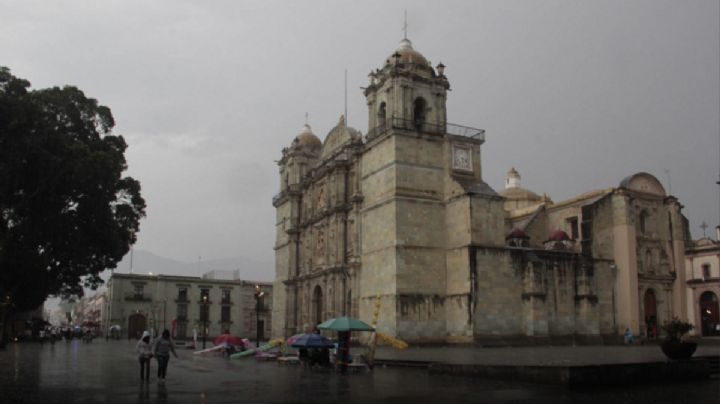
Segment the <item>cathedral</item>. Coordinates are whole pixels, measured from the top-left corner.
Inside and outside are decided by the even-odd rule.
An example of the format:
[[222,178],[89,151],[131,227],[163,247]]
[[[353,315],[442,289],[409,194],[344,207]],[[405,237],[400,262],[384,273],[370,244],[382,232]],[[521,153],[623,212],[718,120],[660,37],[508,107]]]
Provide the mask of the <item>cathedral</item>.
[[559,202],[521,187],[520,174],[513,168],[507,174],[504,190],[496,192],[482,178],[481,153],[485,131],[446,122],[446,99],[450,86],[443,64],[434,66],[404,38],[398,47],[373,73],[364,92],[368,108],[368,134],[346,126],[343,116],[321,141],[307,124],[283,151],[279,164],[280,192],[272,199],[276,212],[275,271],[272,322],[272,336],[288,336],[332,317],[347,315],[371,322],[379,298],[378,330],[412,343],[600,341],[622,335],[628,327],[638,336],[658,331],[658,325],[674,316],[687,317],[684,255],[688,224],[681,212],[682,205],[649,173],[637,173],[622,180],[618,185]]

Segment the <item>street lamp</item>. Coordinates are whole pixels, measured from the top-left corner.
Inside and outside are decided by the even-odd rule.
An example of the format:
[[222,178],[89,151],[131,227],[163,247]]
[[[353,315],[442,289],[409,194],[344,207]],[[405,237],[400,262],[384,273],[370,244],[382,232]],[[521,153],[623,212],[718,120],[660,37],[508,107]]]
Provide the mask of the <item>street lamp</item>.
[[260,309],[260,300],[265,293],[261,290],[259,285],[255,285],[255,290],[254,295],[256,302],[256,335],[257,347],[260,348],[260,321],[259,317]]
[[208,306],[207,307],[208,301],[208,296],[206,295],[202,295],[202,299],[201,303],[204,307],[201,314],[202,319],[203,323],[203,348],[204,350],[206,346],[207,328],[207,324],[209,315]]

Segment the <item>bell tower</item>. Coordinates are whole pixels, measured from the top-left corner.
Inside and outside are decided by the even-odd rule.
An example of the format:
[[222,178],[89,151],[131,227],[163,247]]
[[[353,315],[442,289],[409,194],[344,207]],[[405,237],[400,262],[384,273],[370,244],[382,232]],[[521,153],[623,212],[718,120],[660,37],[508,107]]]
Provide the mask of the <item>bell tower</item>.
[[409,39],[403,38],[395,52],[386,59],[383,68],[369,72],[369,85],[365,90],[369,114],[369,138],[392,127],[434,133],[444,133],[446,124],[446,94],[449,89],[449,83],[444,74],[445,66],[441,63],[434,69],[422,54],[414,50]]

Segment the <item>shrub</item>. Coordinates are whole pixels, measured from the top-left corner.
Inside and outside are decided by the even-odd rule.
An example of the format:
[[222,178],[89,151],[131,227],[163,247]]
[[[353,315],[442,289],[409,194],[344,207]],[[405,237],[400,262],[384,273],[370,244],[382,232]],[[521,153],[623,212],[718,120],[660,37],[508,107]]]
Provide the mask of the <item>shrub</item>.
[[662,327],[666,334],[666,338],[669,340],[679,342],[682,338],[682,337],[695,327],[691,324],[681,320],[674,316],[671,321],[666,323]]

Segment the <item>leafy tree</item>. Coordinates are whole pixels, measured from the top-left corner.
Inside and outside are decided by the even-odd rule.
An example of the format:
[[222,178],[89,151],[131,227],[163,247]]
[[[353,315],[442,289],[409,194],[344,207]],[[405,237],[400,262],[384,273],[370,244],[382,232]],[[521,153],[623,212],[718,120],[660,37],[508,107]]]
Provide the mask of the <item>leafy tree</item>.
[[114,122],[110,109],[85,96],[78,88],[70,86],[30,90],[30,82],[13,76],[8,68],[0,66],[0,295],[3,311],[36,309],[49,295],[82,295],[83,286],[96,287],[103,283],[99,275],[104,269],[113,269],[135,241],[140,219],[145,216],[145,202],[141,196],[139,181],[121,174],[128,168],[124,155],[127,146],[122,136],[112,135]]

